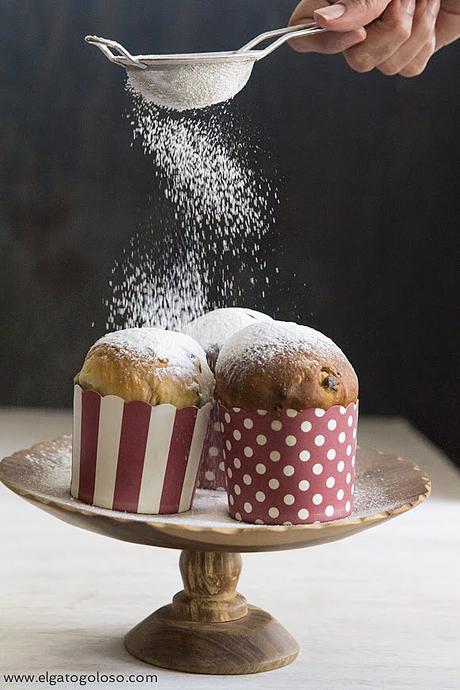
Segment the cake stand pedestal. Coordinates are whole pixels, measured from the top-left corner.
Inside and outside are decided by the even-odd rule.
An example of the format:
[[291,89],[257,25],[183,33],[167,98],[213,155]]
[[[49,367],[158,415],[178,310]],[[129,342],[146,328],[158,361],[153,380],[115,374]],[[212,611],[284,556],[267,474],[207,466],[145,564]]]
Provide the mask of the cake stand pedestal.
[[185,672],[212,674],[244,674],[270,670],[292,663],[299,651],[296,641],[270,614],[249,604],[236,590],[242,564],[240,552],[272,551],[299,548],[338,540],[402,514],[424,501],[430,493],[430,479],[415,465],[399,457],[372,450],[359,449],[356,462],[356,484],[354,513],[348,518],[329,522],[294,526],[254,525],[236,522],[229,517],[224,492],[198,491],[193,509],[185,513],[168,516],[139,515],[108,510],[87,505],[71,498],[69,492],[71,465],[71,438],[64,437],[55,441],[42,443],[3,460],[0,464],[0,480],[15,493],[65,522],[107,536],[129,542],[181,550],[180,567],[184,589],[174,596],[172,603],[155,611],[126,635],[125,644],[130,654],[153,665]]
[[299,652],[297,641],[268,613],[247,603],[244,597],[235,591],[242,565],[241,554],[234,553],[204,552],[183,550],[180,557],[180,567],[185,589],[174,596],[172,604],[163,607],[149,616],[128,633],[125,639],[125,646],[132,655],[154,665],[187,672],[223,674],[244,674],[270,670],[291,663]]

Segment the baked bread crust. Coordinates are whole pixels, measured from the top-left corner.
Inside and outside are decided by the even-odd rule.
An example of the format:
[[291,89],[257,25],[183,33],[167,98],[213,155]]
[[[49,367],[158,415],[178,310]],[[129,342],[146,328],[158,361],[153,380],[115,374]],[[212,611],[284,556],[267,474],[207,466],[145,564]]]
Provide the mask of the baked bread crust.
[[219,399],[227,408],[236,407],[249,410],[261,409],[271,411],[293,409],[298,411],[309,408],[321,408],[325,410],[335,405],[346,405],[357,401],[359,388],[357,376],[352,366],[344,354],[333,341],[314,329],[296,324],[273,321],[254,324],[245,328],[226,342],[219,355],[216,367],[216,386]]
[[127,329],[108,334],[96,342],[88,352],[81,370],[75,377],[75,383],[86,389],[92,389],[103,395],[117,395],[125,401],[143,401],[151,405],[169,403],[179,408],[194,406],[200,407],[213,399],[214,378],[207,364],[204,351],[194,340],[183,334],[151,328],[140,329]]
[[206,353],[208,363],[212,371],[214,371],[218,355],[224,344],[231,336],[245,327],[255,322],[272,320],[270,316],[250,309],[237,307],[230,307],[228,308],[219,308],[207,313],[191,322],[185,326],[184,332],[189,335],[201,345]]

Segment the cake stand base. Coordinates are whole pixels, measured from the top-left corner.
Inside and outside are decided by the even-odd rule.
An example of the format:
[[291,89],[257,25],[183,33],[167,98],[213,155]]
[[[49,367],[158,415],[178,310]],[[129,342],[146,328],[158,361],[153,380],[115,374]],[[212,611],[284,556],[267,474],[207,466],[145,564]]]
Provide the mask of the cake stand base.
[[247,674],[271,670],[289,664],[297,657],[299,649],[296,641],[270,614],[258,608],[247,604],[246,599],[236,592],[236,586],[241,569],[241,555],[233,553],[182,551],[180,561],[180,567],[185,589],[174,596],[172,604],[160,608],[129,632],[125,639],[126,650],[134,656],[152,665],[185,672],[207,674]]
[[224,623],[196,623],[177,620],[171,616],[171,606],[165,606],[154,613],[134,628],[125,638],[125,646],[129,653],[149,664],[178,671],[203,674],[247,674],[267,671],[290,664],[297,657],[299,649],[295,640],[270,614],[258,608],[250,606],[245,617],[235,621]]

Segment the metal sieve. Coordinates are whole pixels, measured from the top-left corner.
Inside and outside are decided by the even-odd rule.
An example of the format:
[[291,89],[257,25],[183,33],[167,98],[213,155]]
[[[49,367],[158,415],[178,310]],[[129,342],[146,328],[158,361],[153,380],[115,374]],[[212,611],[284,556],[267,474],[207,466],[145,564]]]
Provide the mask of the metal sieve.
[[[283,28],[262,33],[236,51],[154,55],[132,55],[122,45],[115,41],[95,36],[86,36],[85,41],[97,46],[110,61],[127,69],[129,85],[147,101],[164,107],[182,110],[201,108],[227,100],[235,96],[247,84],[255,63],[267,56],[291,38],[312,35],[326,30],[312,23]],[[264,49],[254,50],[255,46],[271,38],[276,39]]]

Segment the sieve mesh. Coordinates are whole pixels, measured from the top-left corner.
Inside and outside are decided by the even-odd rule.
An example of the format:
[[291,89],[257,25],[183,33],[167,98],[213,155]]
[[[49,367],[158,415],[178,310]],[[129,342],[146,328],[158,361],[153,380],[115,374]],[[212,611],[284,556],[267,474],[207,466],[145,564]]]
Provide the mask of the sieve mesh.
[[142,96],[145,102],[180,111],[201,108],[222,102],[232,98],[245,86],[250,76],[254,62],[250,60],[238,61],[197,63],[178,65],[162,65],[148,68],[144,70],[133,68],[128,69],[128,83],[131,90]]

